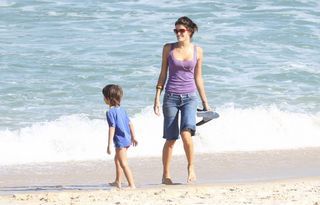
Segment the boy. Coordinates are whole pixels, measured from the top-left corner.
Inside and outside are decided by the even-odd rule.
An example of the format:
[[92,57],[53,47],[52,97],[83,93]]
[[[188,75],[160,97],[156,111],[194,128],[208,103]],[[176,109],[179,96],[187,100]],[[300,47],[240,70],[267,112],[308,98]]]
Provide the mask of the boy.
[[121,189],[121,176],[123,171],[128,182],[128,186],[134,190],[135,186],[131,170],[128,165],[127,156],[127,150],[131,144],[135,147],[138,143],[135,137],[133,126],[126,112],[120,105],[121,99],[123,95],[122,87],[113,84],[109,84],[104,87],[102,91],[104,98],[105,104],[109,105],[109,109],[106,114],[107,119],[109,127],[108,142],[107,153],[111,155],[111,148],[110,146],[113,140],[115,147],[115,155],[114,159],[116,168],[116,178],[114,182],[110,183],[111,186],[115,186]]

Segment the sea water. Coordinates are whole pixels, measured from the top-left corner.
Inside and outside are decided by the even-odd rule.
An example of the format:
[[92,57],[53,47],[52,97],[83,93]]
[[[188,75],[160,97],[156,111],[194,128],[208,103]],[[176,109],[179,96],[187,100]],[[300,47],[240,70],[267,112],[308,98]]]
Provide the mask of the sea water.
[[[129,114],[134,125],[139,143],[138,147],[130,149],[129,155],[136,157],[161,156],[162,142],[162,117],[155,116],[152,109],[156,85],[161,65],[162,48],[165,43],[177,41],[172,31],[175,21],[181,16],[187,15],[198,24],[199,32],[194,34],[193,43],[202,47],[204,51],[203,74],[207,96],[210,104],[221,116],[198,128],[194,140],[196,153],[206,153],[236,151],[251,151],[281,149],[296,149],[306,147],[320,147],[320,2],[316,0],[296,0],[220,1],[202,0],[192,1],[110,0],[106,1],[96,0],[91,1],[59,0],[0,0],[0,165],[57,161],[111,159],[106,153],[108,127],[105,118],[107,107],[104,103],[101,90],[106,84],[113,83],[121,85],[124,90],[123,106]],[[183,147],[178,145],[175,150],[175,154],[183,154]]]

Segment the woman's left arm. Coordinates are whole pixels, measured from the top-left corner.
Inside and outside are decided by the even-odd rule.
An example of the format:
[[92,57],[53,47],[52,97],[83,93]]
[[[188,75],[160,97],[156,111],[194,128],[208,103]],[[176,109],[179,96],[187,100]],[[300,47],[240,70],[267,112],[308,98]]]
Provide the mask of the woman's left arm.
[[210,106],[209,106],[205,91],[204,84],[202,76],[202,67],[203,55],[203,51],[201,47],[197,47],[197,64],[196,64],[194,76],[197,89],[201,99],[203,107],[206,110],[211,110]]

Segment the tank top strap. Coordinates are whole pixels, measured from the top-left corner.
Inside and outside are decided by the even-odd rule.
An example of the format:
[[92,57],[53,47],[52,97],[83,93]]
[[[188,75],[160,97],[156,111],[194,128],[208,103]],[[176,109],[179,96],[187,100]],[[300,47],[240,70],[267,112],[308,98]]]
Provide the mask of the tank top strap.
[[197,47],[198,46],[194,45],[194,60],[197,61]]
[[174,49],[175,43],[171,43],[170,51],[172,51]]

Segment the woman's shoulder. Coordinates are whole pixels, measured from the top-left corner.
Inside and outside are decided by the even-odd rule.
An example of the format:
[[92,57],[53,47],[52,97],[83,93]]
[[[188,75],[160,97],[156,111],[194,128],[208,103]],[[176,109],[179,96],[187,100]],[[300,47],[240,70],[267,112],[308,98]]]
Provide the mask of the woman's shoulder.
[[194,46],[197,50],[198,51],[202,51],[202,47],[196,44],[193,44]]
[[163,48],[166,50],[170,50],[174,47],[175,43],[167,43],[163,45]]
[[163,54],[167,59],[169,55],[174,46],[174,43],[166,43],[165,45],[164,43],[163,50]]
[[201,47],[197,45],[195,45],[196,50],[197,52],[197,56],[202,56],[203,52],[203,51],[202,47]]

